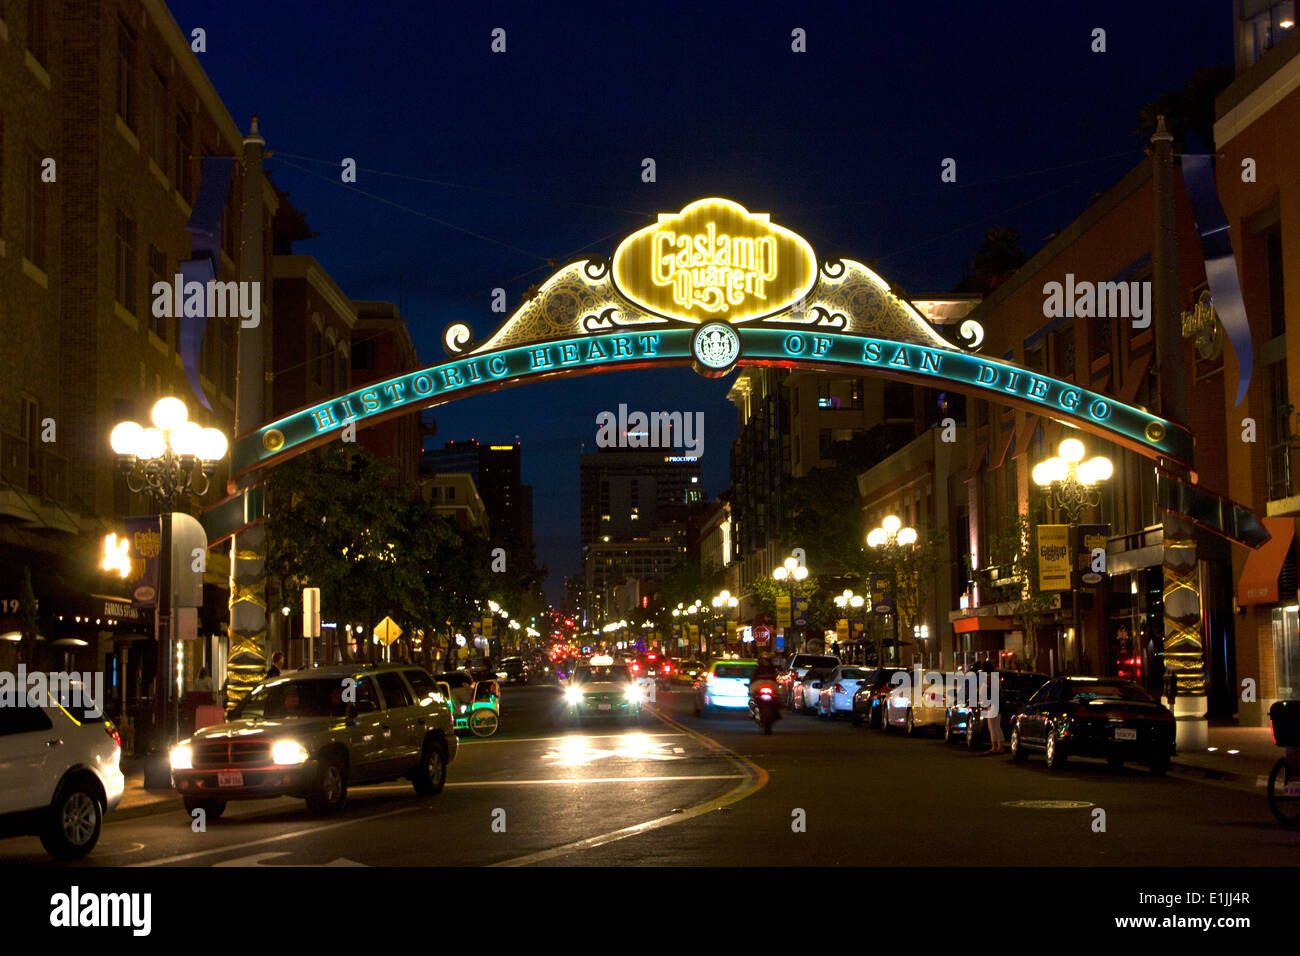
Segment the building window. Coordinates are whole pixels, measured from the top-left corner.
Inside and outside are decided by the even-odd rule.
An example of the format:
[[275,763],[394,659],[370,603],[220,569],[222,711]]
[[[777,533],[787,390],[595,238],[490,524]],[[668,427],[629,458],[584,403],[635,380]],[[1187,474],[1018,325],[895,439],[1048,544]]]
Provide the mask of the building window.
[[912,386],[904,383],[885,382],[883,394],[884,414],[885,420],[915,420]]
[[1286,325],[1284,307],[1283,263],[1282,254],[1281,231],[1280,226],[1275,226],[1265,234],[1270,332],[1270,337],[1276,337],[1286,333]]
[[118,22],[118,39],[116,109],[118,114],[129,128],[135,129],[135,101],[134,78],[135,35],[124,23]]
[[42,66],[47,65],[47,32],[46,11],[48,0],[28,0],[28,18],[27,49]]
[[189,202],[191,196],[192,182],[190,155],[192,151],[192,130],[190,118],[183,110],[178,110],[176,122],[176,159],[173,178],[174,185],[183,199]]
[[158,69],[149,69],[150,97],[150,114],[148,136],[148,145],[153,159],[162,170],[167,169],[165,150],[166,116],[166,81]]
[[115,298],[128,312],[135,313],[136,309],[135,297],[134,262],[135,223],[119,209],[116,214],[115,247]]
[[41,269],[45,269],[46,259],[47,185],[41,181],[42,169],[42,153],[35,146],[29,146],[28,153],[27,199],[26,203],[25,254],[29,261]]
[[[167,283],[166,266],[166,257],[164,253],[151,243],[147,251],[149,275],[149,285],[151,301],[155,285],[160,282]],[[164,342],[168,341],[170,320],[166,316],[158,317],[154,315],[154,308],[147,309],[149,316],[149,328]]]

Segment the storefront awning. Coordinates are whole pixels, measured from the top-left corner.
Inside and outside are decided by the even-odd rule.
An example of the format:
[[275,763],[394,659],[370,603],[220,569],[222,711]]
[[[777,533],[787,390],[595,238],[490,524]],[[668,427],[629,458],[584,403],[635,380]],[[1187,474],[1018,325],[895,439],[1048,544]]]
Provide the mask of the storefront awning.
[[1013,629],[1014,625],[1011,619],[1007,617],[985,616],[971,616],[954,620],[953,627],[955,633],[964,633],[980,631],[1008,631]]
[[1294,518],[1265,518],[1261,520],[1272,538],[1249,554],[1237,586],[1237,601],[1240,606],[1277,603],[1279,599],[1278,584],[1279,573],[1289,553],[1294,533]]

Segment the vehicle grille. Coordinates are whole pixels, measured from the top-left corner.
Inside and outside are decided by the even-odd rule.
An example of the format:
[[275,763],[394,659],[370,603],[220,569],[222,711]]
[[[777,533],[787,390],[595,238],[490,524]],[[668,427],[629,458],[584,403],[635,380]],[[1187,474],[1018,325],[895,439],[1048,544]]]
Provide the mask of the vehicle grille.
[[270,742],[265,740],[247,740],[229,739],[197,742],[193,747],[193,765],[196,769],[203,768],[252,766],[264,766],[270,762]]

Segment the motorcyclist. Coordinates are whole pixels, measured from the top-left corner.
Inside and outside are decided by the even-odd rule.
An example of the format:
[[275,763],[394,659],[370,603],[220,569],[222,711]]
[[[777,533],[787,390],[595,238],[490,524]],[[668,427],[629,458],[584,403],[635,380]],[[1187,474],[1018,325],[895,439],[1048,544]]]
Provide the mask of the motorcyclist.
[[756,696],[759,687],[765,682],[775,685],[778,675],[772,655],[768,653],[764,653],[759,657],[754,670],[751,675],[749,686],[751,699]]

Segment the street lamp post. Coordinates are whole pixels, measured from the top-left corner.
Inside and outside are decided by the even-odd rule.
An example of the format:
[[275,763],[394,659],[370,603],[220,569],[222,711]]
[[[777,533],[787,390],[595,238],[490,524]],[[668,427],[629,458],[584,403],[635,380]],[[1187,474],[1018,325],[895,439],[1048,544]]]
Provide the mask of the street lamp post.
[[[728,609],[734,610],[738,608],[739,602],[737,598],[731,595],[729,591],[724,589],[712,598],[712,606],[717,610],[723,619],[724,629],[727,622],[728,615],[727,613]],[[724,632],[724,649],[727,645],[726,634]]]
[[[1035,465],[1031,473],[1034,483],[1048,491],[1049,499],[1067,516],[1072,533],[1077,524],[1078,516],[1083,509],[1096,507],[1100,502],[1100,482],[1108,480],[1113,472],[1113,464],[1104,456],[1097,456],[1084,461],[1085,447],[1079,439],[1069,438],[1060,443],[1058,456],[1049,458]],[[1075,664],[1080,664],[1083,642],[1080,626],[1077,587],[1075,583],[1077,556],[1071,555],[1071,589]]]
[[837,606],[847,614],[850,609],[860,609],[864,606],[865,600],[863,596],[855,594],[851,589],[846,589],[843,593],[835,597],[834,601]]
[[[916,530],[910,527],[903,527],[901,519],[891,514],[884,518],[881,526],[874,529],[868,534],[867,543],[873,550],[885,549],[885,553],[894,553],[897,548],[914,546],[918,538]],[[893,589],[893,606],[892,611],[894,639],[892,657],[898,658],[893,663],[901,662],[899,638],[900,631],[899,618],[899,583],[896,569],[891,569],[891,582]]]
[[189,419],[186,406],[179,398],[167,397],[156,402],[151,411],[152,427],[146,428],[133,421],[122,421],[111,430],[110,443],[131,492],[149,494],[161,505],[160,532],[159,591],[155,606],[155,629],[158,657],[154,714],[156,744],[172,742],[179,736],[179,708],[171,705],[172,686],[177,678],[174,628],[172,624],[172,513],[179,500],[186,497],[200,497],[208,491],[209,479],[229,447],[227,437],[217,428],[204,428]]
[[[790,556],[786,558],[782,565],[774,569],[772,576],[776,581],[784,583],[788,591],[790,603],[790,626],[793,633],[794,627],[795,595],[796,583],[805,580],[808,575],[808,569],[794,557]],[[794,652],[792,639],[789,646],[785,650],[787,654]],[[804,640],[800,644],[801,651]]]

